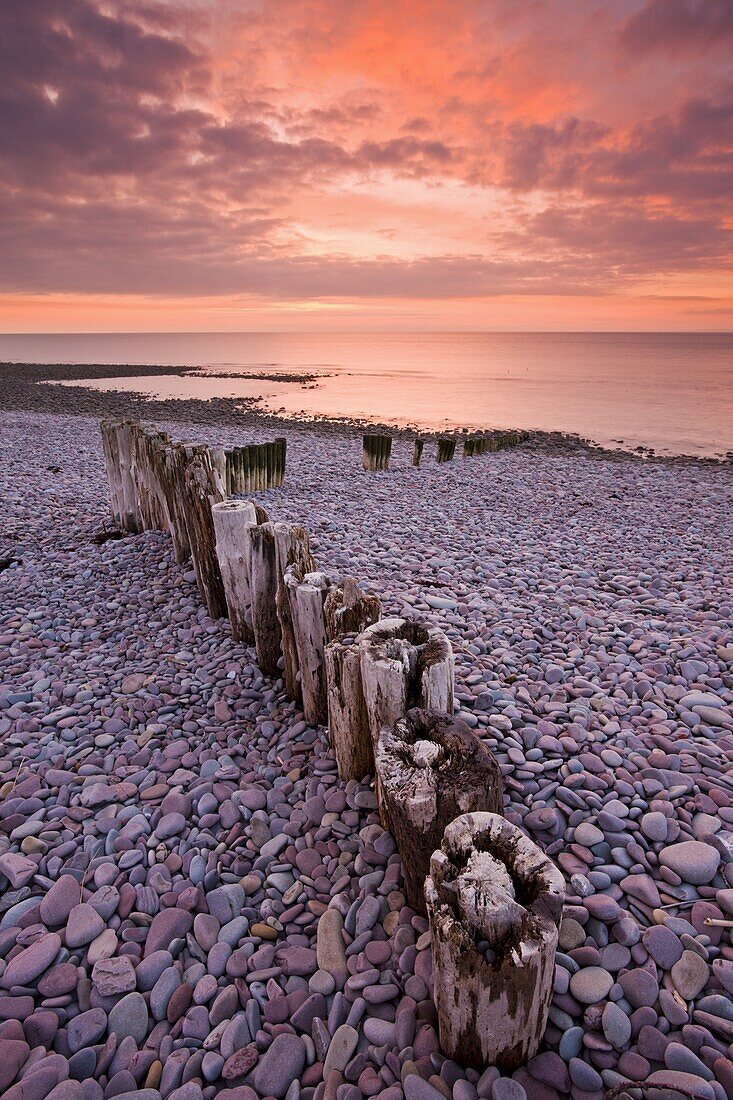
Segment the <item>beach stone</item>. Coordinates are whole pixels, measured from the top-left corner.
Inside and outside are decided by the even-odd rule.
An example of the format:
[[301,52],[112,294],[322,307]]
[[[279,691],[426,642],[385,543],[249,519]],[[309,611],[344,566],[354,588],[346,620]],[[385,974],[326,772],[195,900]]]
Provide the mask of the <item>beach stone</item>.
[[130,992],[114,1005],[109,1013],[109,1032],[117,1036],[118,1042],[129,1036],[140,1046],[143,1042],[147,1033],[148,1025],[148,1014],[147,1005],[142,995],[137,992]]
[[133,963],[129,956],[118,956],[97,961],[94,965],[92,972],[92,980],[100,995],[106,997],[117,996],[134,990],[136,986],[136,978]]
[[0,1090],[5,1090],[11,1085],[28,1058],[30,1051],[28,1043],[22,1040],[3,1038],[0,1042],[0,1047],[2,1055],[0,1059]]
[[0,873],[4,874],[13,889],[18,889],[26,885],[38,871],[38,866],[36,862],[18,853],[6,852],[0,856]]
[[70,875],[61,875],[41,900],[39,913],[41,919],[50,929],[65,924],[73,908],[79,903],[80,895],[80,887],[76,879]]
[[261,1096],[272,1096],[278,1100],[282,1100],[291,1084],[302,1073],[305,1062],[305,1049],[300,1039],[292,1035],[282,1034],[276,1036],[269,1048],[262,1057],[253,1075],[254,1086]]
[[323,913],[318,921],[316,954],[318,968],[328,973],[335,980],[337,988],[342,988],[348,975],[345,947],[342,934],[344,924],[342,915],[337,909],[330,908]]
[[649,813],[643,815],[640,821],[640,826],[643,833],[647,838],[657,843],[662,843],[667,839],[668,831],[668,824],[666,816],[662,813],[657,811]]
[[614,1002],[610,1001],[604,1007],[602,1018],[602,1025],[604,1036],[611,1045],[618,1050],[622,1050],[630,1041],[632,1030],[631,1021],[625,1012]]
[[348,1024],[343,1024],[335,1032],[329,1045],[324,1064],[323,1076],[326,1081],[331,1070],[343,1071],[351,1058],[357,1046],[359,1038],[358,1032]]
[[69,1048],[72,1054],[84,1048],[92,1045],[100,1039],[107,1029],[107,1018],[103,1008],[92,1008],[80,1014],[72,1019],[67,1026],[67,1040]]
[[153,917],[146,940],[144,956],[146,957],[159,950],[167,949],[172,940],[185,937],[192,927],[193,919],[191,913],[179,908],[169,908],[161,911]]
[[708,963],[695,951],[685,950],[678,961],[671,967],[671,975],[675,988],[685,1000],[694,999],[707,983],[710,975]]
[[583,1004],[594,1004],[606,998],[613,985],[613,978],[608,972],[597,966],[592,966],[579,970],[570,977],[570,993]]
[[642,938],[643,945],[657,964],[666,970],[670,970],[675,963],[679,960],[683,952],[683,947],[678,937],[669,929],[662,925],[654,925],[644,931]]
[[624,992],[624,996],[635,1009],[645,1006],[653,1006],[657,1001],[659,994],[659,986],[654,976],[646,970],[641,968],[636,968],[618,976],[618,980]]
[[9,961],[0,981],[3,987],[9,989],[15,986],[27,986],[32,983],[51,966],[61,947],[61,937],[56,933],[51,932],[42,936]]
[[703,842],[691,840],[669,846],[662,849],[659,854],[660,864],[675,872],[683,881],[692,885],[703,885],[709,883],[716,874],[720,861],[720,854],[715,848]]
[[76,948],[88,944],[103,932],[105,928],[105,922],[96,910],[90,904],[82,903],[73,907],[68,916],[65,933],[65,940],[67,948]]

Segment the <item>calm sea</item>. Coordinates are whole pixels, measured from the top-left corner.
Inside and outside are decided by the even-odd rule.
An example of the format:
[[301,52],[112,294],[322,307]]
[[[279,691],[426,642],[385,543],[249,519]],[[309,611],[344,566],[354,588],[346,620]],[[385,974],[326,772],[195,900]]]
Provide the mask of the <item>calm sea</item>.
[[430,429],[516,427],[577,432],[600,443],[650,447],[667,454],[719,455],[733,450],[733,334],[529,334],[525,333],[373,334],[200,333],[194,334],[112,334],[0,336],[0,359],[20,362],[177,365],[196,366],[227,374],[265,370],[270,373],[311,372],[320,375],[315,383],[238,378],[140,378],[110,381],[96,384],[111,388],[126,387],[167,396],[259,395],[268,408],[294,414],[359,417]]

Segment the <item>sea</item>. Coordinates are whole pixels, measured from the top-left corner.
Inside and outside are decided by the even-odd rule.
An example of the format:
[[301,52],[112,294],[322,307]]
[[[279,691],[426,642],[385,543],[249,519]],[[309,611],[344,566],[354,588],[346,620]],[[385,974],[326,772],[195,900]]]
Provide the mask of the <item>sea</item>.
[[[297,418],[354,418],[430,430],[521,428],[575,433],[603,445],[627,449],[650,448],[662,455],[722,456],[733,451],[733,333],[285,333],[169,333],[0,335],[0,361],[46,363],[109,364],[109,377],[86,384],[108,389],[130,389],[167,397],[258,397],[266,409]],[[195,376],[114,378],[116,364],[173,365],[201,368]]]

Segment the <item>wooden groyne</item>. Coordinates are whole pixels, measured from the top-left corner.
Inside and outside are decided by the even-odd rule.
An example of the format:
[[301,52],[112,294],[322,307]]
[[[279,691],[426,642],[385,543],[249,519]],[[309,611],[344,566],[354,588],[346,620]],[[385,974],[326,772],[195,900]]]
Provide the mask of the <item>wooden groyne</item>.
[[[503,816],[503,780],[497,761],[476,734],[454,716],[454,654],[448,637],[431,622],[383,616],[380,602],[352,577],[332,578],[317,567],[306,528],[272,520],[259,503],[230,499],[228,492],[245,484],[267,489],[283,482],[285,447],[278,442],[227,451],[189,443],[174,443],[151,425],[107,420],[101,427],[112,510],[121,529],[129,535],[155,528],[170,533],[178,562],[192,559],[202,599],[212,617],[229,616],[233,640],[254,646],[262,673],[282,680],[285,694],[302,708],[307,723],[326,725],[342,781],[373,779],[382,823],[393,832],[402,859],[409,905],[428,917],[434,960],[434,993],[442,1049],[448,1057],[479,1069],[492,1065],[511,1071],[536,1054],[547,1023],[564,888],[562,875],[544,853]],[[363,457],[367,469],[388,469],[391,438],[374,435]],[[444,445],[442,462],[454,456],[456,440],[439,440]]]

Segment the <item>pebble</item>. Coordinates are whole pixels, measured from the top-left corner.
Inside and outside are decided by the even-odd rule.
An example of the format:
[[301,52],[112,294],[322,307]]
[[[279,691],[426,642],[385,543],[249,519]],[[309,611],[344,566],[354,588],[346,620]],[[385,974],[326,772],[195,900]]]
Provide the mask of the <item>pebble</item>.
[[720,853],[710,845],[699,841],[690,840],[663,848],[659,854],[660,865],[672,869],[684,882],[694,885],[704,885],[710,882],[716,874],[720,861]]

